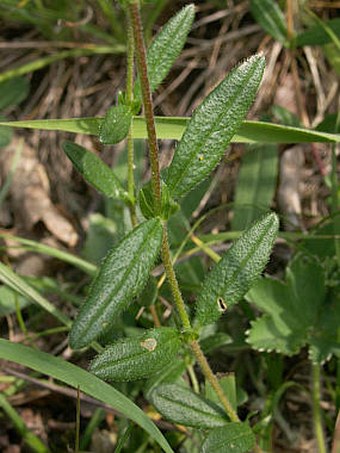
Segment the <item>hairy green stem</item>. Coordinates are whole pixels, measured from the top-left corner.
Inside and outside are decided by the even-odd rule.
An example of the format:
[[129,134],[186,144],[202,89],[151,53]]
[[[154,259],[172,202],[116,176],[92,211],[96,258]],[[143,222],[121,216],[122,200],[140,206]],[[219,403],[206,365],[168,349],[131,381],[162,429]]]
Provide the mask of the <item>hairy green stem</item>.
[[[134,146],[132,128],[131,124],[127,139],[128,167],[128,192],[130,200],[129,209],[132,226],[135,227],[138,223],[136,212],[135,197],[134,161]],[[134,69],[134,42],[133,29],[130,16],[131,15],[127,14],[127,66],[126,89],[126,99],[130,106],[133,100]]]
[[163,262],[173,297],[174,301],[182,323],[185,330],[189,331],[192,329],[189,317],[186,311],[185,305],[177,279],[174,269],[171,257],[169,243],[168,238],[167,225],[164,221],[163,226],[163,237],[161,253]]
[[153,110],[153,106],[150,85],[148,75],[146,50],[144,40],[142,23],[141,19],[139,1],[135,1],[129,5],[129,10],[132,23],[135,44],[136,48],[137,64],[141,85],[142,96],[149,144],[149,150],[151,170],[152,175],[151,182],[155,205],[156,211],[159,214],[161,210],[161,182],[159,164],[159,152],[156,134],[155,122]]
[[313,422],[315,434],[317,442],[318,452],[321,453],[326,453],[326,443],[322,423],[322,417],[320,405],[321,397],[321,366],[318,364],[312,364],[312,400],[313,418]]
[[220,385],[216,376],[212,371],[208,362],[197,340],[189,342],[193,352],[205,376],[208,380],[212,386],[224,407],[231,421],[236,422],[240,422],[239,418],[228,399],[224,393]]
[[[156,210],[157,214],[161,212],[161,182],[159,164],[158,147],[155,126],[151,93],[148,76],[146,54],[141,21],[140,12],[139,1],[137,0],[129,4],[129,13],[131,18],[135,44],[135,48],[142,93],[148,137],[151,169],[151,181]],[[163,236],[161,252],[163,262],[175,304],[181,320],[184,330],[189,333],[193,333],[193,329],[188,315],[172,262],[168,237],[167,224],[165,220],[163,223]],[[190,339],[189,342],[196,359],[200,365],[205,376],[212,386],[224,407],[230,419],[236,422],[240,421],[237,415],[225,394],[216,377],[212,371],[207,360],[202,351],[199,344],[196,340]]]

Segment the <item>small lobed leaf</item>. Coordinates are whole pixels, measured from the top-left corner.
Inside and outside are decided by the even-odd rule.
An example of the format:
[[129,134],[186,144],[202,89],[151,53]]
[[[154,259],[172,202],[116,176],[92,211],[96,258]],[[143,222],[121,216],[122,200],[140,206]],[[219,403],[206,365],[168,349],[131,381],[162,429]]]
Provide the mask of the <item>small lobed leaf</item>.
[[127,338],[120,340],[106,348],[104,352],[98,355],[91,364],[91,371],[99,377],[105,380],[114,381],[129,381],[146,378],[168,366],[169,363],[174,360],[181,344],[180,336],[177,330],[173,328],[163,327],[155,329],[149,330],[142,336]]
[[298,353],[301,348],[308,344],[310,359],[316,363],[321,363],[328,359],[336,350],[338,342],[337,333],[340,320],[339,302],[326,287],[325,272],[321,264],[315,256],[298,253],[291,262],[286,271],[286,283],[267,277],[260,280],[252,288],[247,295],[247,300],[253,303],[266,314],[251,322],[251,327],[247,333],[247,342],[255,349],[269,352],[274,350],[279,353],[290,355]]
[[239,66],[233,69],[225,79],[215,88],[195,111],[189,123],[175,152],[173,160],[168,168],[166,182],[173,198],[178,199],[194,188],[199,183],[210,174],[224,154],[226,149],[246,115],[255,96],[265,68],[265,58],[261,55],[254,55]]
[[63,142],[63,150],[72,162],[74,166],[89,184],[90,184],[101,193],[108,197],[123,199],[127,199],[128,195],[123,188],[120,182],[111,169],[97,156],[83,147],[70,141]]
[[278,233],[279,221],[275,213],[270,213],[249,227],[224,255],[218,263],[208,275],[204,281],[202,290],[197,301],[197,320],[202,325],[213,323],[226,311],[228,307],[238,302],[242,299],[259,276],[267,263],[276,237]]
[[[152,42],[147,52],[147,60],[148,74],[151,91],[154,92],[165,78],[182,50],[193,22],[195,13],[195,9],[193,4],[189,4],[181,10],[173,17],[168,21]],[[141,99],[141,91],[140,82],[138,79],[135,86],[135,98]]]
[[150,400],[155,407],[165,418],[174,423],[199,428],[212,428],[225,425],[228,421],[227,417],[220,407],[210,402],[204,398],[188,389],[179,385],[173,384],[164,384],[153,390],[150,396]]
[[301,348],[305,345],[306,341],[305,331],[297,329],[293,329],[290,325],[285,323],[279,318],[274,319],[268,315],[264,315],[259,318],[251,322],[251,328],[246,332],[247,336],[247,342],[255,349],[261,352],[270,352],[274,351],[278,353],[290,356],[298,353]]
[[285,45],[287,44],[287,36],[288,36],[286,23],[284,15],[278,4],[276,0],[251,0],[251,12],[255,19],[264,30],[275,39]]
[[201,449],[201,453],[243,453],[251,451],[255,444],[255,436],[251,429],[247,423],[233,423],[225,424],[225,426],[213,429],[208,435],[203,444]]
[[112,145],[118,143],[124,139],[128,134],[132,120],[132,115],[131,111],[129,107],[125,105],[116,105],[107,110],[104,118],[100,124],[99,131],[99,138],[100,142],[106,145]]
[[155,218],[141,224],[133,230],[117,245],[107,254],[100,269],[91,286],[88,296],[72,326],[69,337],[70,346],[75,350],[86,346],[97,338],[99,334],[104,333],[110,322],[131,304],[133,298],[139,295],[147,282],[150,272],[160,251],[162,236],[162,226],[159,219]]

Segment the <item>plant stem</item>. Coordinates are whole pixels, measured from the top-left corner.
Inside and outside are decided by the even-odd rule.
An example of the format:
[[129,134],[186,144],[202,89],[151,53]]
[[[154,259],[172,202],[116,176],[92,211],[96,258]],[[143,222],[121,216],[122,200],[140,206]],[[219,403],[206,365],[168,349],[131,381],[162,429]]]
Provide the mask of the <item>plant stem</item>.
[[313,419],[314,429],[316,437],[318,449],[319,453],[326,453],[326,443],[322,423],[322,417],[320,405],[321,397],[321,368],[319,364],[312,364],[312,399]]
[[184,330],[189,331],[192,329],[189,317],[186,311],[185,305],[182,296],[172,262],[168,238],[167,225],[165,221],[163,224],[163,239],[161,253],[164,266],[171,290],[175,304],[181,320]]
[[141,87],[145,116],[149,145],[149,150],[151,170],[152,175],[151,182],[155,205],[156,211],[159,214],[161,210],[161,182],[158,156],[159,152],[157,140],[151,92],[148,76],[146,51],[145,46],[140,11],[139,1],[137,0],[129,5],[129,10],[133,28],[134,39],[136,48],[137,63],[139,75],[141,83]]
[[[151,172],[151,181],[155,204],[156,212],[161,213],[161,182],[159,166],[158,148],[150,87],[147,70],[146,54],[140,14],[139,1],[136,0],[129,5],[129,11],[132,23],[136,51],[137,61],[142,93],[148,135]],[[176,307],[182,323],[184,331],[193,334],[193,330],[179,286],[172,262],[168,237],[167,225],[166,221],[163,221],[163,236],[161,253],[164,266]],[[200,365],[205,376],[212,386],[224,407],[228,416],[232,421],[236,422],[240,421],[237,415],[220,385],[200,347],[199,343],[191,338],[189,342],[196,359]]]
[[[128,166],[128,191],[130,200],[129,209],[132,226],[135,227],[138,223],[137,219],[135,201],[135,190],[134,167],[134,146],[132,130],[132,124],[127,137]],[[133,100],[134,67],[134,44],[133,29],[130,16],[131,15],[127,14],[127,66],[126,89],[126,99],[130,106]]]
[[219,383],[217,378],[214,373],[213,373],[207,360],[201,349],[201,348],[197,340],[190,341],[190,345],[201,368],[203,373],[208,380],[212,386],[224,407],[231,421],[236,422],[241,422],[238,416],[234,410],[231,404],[224,393]]

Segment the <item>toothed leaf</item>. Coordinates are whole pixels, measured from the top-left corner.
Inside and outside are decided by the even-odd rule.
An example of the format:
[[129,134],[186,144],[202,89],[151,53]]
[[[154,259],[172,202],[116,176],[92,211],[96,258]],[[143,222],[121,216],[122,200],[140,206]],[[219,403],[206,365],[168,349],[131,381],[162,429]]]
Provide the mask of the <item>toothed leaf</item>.
[[297,254],[286,271],[286,284],[268,277],[260,280],[247,294],[247,300],[253,303],[265,313],[261,318],[251,322],[251,327],[247,333],[247,341],[252,347],[261,351],[274,351],[288,355],[297,354],[303,346],[308,345],[310,359],[316,363],[321,363],[328,359],[332,354],[339,354],[340,345],[337,339],[337,332],[340,320],[340,300],[336,295],[331,293],[327,294],[324,269],[315,257]]

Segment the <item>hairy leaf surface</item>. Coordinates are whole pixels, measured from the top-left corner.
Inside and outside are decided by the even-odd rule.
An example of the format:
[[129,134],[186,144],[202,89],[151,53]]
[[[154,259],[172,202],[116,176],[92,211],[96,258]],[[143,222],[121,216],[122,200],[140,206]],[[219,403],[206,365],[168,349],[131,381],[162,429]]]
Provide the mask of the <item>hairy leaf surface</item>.
[[168,420],[178,424],[200,428],[211,428],[225,425],[229,420],[223,411],[219,406],[215,405],[199,395],[184,387],[174,384],[165,384],[158,387],[151,393],[150,398],[151,402],[162,415]]
[[165,367],[174,360],[181,344],[180,337],[177,329],[165,327],[149,330],[142,336],[127,338],[122,339],[107,347],[104,352],[98,355],[91,364],[91,371],[99,377],[105,380],[114,381],[130,381],[148,377]]
[[263,56],[255,55],[231,71],[227,77],[215,88],[194,112],[192,117],[175,152],[174,158],[168,169],[166,182],[172,195],[175,199],[183,196],[210,174],[222,157],[228,145],[245,117],[258,89],[264,71],[265,61]]
[[208,275],[204,281],[202,290],[197,301],[197,319],[201,325],[209,324],[214,322],[226,311],[228,307],[238,302],[247,292],[263,270],[268,261],[274,241],[278,233],[279,222],[277,217],[274,213],[270,213],[255,223],[248,229],[241,236],[223,256]]
[[202,446],[201,453],[224,453],[228,452],[237,453],[245,453],[251,451],[255,443],[255,436],[251,429],[247,423],[229,423],[223,427],[216,428],[210,431]]
[[[147,52],[147,60],[148,74],[151,91],[155,91],[167,75],[172,67],[174,62],[181,53],[194,19],[195,11],[194,5],[190,4],[185,7],[169,20],[153,40]],[[135,98],[141,98],[141,89],[139,80],[137,80],[135,88]]]
[[74,349],[82,348],[96,339],[99,334],[103,333],[111,321],[127,308],[133,298],[141,292],[147,281],[151,270],[159,253],[162,237],[162,227],[159,219],[152,219],[143,223],[132,231],[116,246],[110,251],[104,260],[97,276],[92,283],[88,296],[72,326],[69,338],[70,346]]
[[107,111],[103,120],[100,125],[99,132],[99,139],[102,143],[106,145],[110,145],[118,143],[124,139],[128,134],[132,120],[132,115],[131,111],[129,107],[124,105],[118,105],[112,107]]
[[122,187],[120,182],[111,169],[97,156],[83,147],[72,142],[66,141],[63,145],[64,151],[72,162],[75,168],[79,171],[86,181],[100,192],[108,197],[118,198],[123,199],[127,199],[127,194]]

